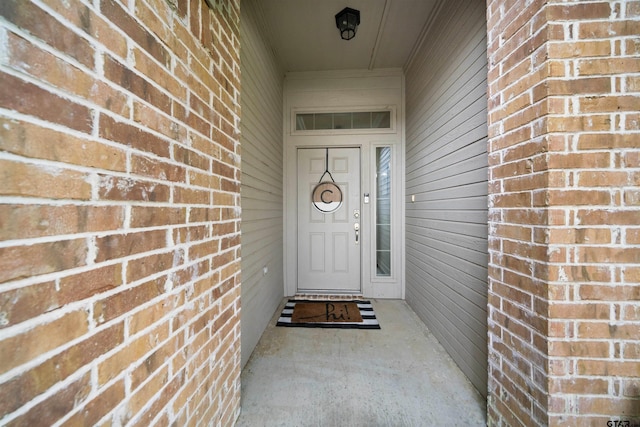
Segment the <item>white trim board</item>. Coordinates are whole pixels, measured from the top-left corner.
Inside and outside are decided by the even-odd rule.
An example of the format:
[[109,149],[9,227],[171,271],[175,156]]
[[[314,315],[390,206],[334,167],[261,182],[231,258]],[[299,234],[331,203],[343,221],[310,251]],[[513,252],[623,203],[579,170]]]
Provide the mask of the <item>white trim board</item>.
[[[369,71],[365,70],[329,72],[291,73],[285,79],[284,104],[283,111],[284,149],[284,294],[290,297],[297,294],[297,202],[296,167],[297,149],[304,147],[359,147],[361,151],[362,194],[369,193],[373,202],[375,171],[375,146],[390,146],[392,150],[392,277],[375,277],[375,248],[373,242],[375,227],[373,223],[375,203],[362,204],[361,217],[363,228],[362,243],[362,294],[368,298],[404,298],[404,163],[404,125],[404,79],[402,70],[397,69]],[[312,132],[293,132],[292,121],[294,111],[342,111],[378,108],[383,106],[393,112],[394,130],[385,129],[380,132],[370,130],[342,132],[336,130],[324,133]]]

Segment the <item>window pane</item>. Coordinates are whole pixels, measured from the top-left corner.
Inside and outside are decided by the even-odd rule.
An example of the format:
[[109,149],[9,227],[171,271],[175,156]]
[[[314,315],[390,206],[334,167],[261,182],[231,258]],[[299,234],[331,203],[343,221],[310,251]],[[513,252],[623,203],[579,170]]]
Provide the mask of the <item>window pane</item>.
[[377,233],[376,240],[377,249],[381,251],[390,251],[390,225],[381,224],[377,224],[377,230],[376,228]]
[[315,125],[314,129],[331,129],[333,128],[332,117],[333,119],[333,114],[329,113],[324,113],[320,114],[315,114]]
[[391,255],[390,251],[377,251],[377,270],[376,275],[379,277],[389,277],[391,274]]
[[350,129],[352,128],[351,124],[351,120],[352,114],[350,113],[335,113],[334,116],[334,129]]
[[391,147],[377,147],[376,150],[376,252],[377,276],[391,276],[391,168]]
[[296,130],[313,130],[314,126],[313,118],[314,114],[297,114],[296,117]]
[[372,128],[383,128],[387,129],[390,128],[390,111],[384,111],[382,112],[372,112]]
[[357,112],[353,114],[353,129],[362,129],[371,128],[371,112]]

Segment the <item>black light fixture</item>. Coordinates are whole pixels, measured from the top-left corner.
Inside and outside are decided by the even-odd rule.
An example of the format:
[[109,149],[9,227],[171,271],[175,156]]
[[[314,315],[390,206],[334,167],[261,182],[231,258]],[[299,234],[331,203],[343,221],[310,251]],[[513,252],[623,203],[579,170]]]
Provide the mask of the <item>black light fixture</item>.
[[349,40],[355,37],[356,32],[357,28],[360,23],[360,11],[347,7],[335,15],[336,25],[339,30],[340,30],[341,38],[345,40]]

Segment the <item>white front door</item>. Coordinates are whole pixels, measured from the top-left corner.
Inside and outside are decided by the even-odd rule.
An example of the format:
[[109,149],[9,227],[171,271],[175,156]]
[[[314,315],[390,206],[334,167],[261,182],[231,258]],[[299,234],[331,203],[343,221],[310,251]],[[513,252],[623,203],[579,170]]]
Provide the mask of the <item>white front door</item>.
[[[361,223],[360,178],[360,148],[298,148],[297,153],[297,212],[298,230],[297,237],[298,257],[297,291],[303,293],[356,293],[361,291],[361,233],[364,228]],[[316,190],[314,199],[314,191],[321,182],[325,183]],[[341,201],[336,209],[336,200]]]

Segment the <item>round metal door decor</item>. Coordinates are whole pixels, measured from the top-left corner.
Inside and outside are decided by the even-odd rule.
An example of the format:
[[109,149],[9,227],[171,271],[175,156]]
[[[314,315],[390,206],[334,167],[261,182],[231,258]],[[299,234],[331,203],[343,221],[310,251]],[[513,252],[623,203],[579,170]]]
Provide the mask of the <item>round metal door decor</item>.
[[312,193],[312,202],[316,209],[324,213],[328,213],[335,212],[342,204],[342,192],[336,183],[325,181],[316,185]]

